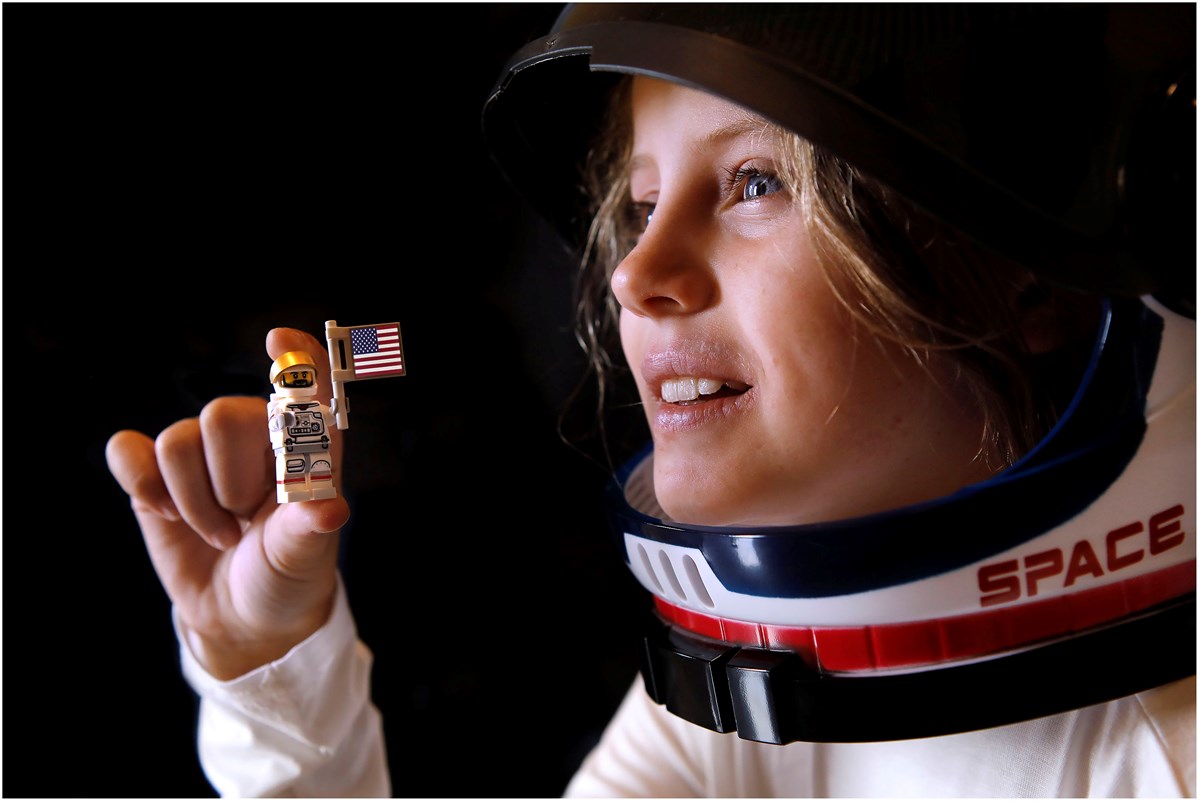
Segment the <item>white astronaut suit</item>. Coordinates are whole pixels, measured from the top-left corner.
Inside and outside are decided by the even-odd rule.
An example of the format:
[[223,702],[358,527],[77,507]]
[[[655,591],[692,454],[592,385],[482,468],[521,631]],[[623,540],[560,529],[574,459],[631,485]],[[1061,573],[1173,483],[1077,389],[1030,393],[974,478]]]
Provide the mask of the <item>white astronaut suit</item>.
[[268,404],[268,425],[272,447],[276,456],[277,499],[281,503],[334,498],[337,494],[332,482],[332,468],[329,456],[330,441],[328,425],[330,408],[316,399],[316,368],[312,356],[303,351],[291,351],[280,356],[272,365],[270,379],[276,390],[270,397]]

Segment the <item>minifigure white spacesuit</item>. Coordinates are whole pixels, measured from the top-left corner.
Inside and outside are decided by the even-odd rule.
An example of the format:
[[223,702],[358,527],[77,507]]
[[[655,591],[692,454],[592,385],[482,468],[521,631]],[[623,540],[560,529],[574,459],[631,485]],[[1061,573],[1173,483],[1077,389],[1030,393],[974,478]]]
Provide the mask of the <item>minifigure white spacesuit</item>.
[[311,355],[303,351],[288,351],[271,363],[270,380],[277,391],[271,394],[268,405],[268,425],[271,441],[276,457],[277,498],[280,503],[336,498],[329,455],[330,439],[327,425],[330,409],[316,398],[316,363]]

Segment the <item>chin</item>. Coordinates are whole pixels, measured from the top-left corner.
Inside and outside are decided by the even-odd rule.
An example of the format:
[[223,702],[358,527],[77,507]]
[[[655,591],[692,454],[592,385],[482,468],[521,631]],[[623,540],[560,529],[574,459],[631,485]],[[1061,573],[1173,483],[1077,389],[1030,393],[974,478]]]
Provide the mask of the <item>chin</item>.
[[735,504],[729,498],[731,491],[726,488],[717,489],[704,482],[692,480],[674,475],[665,478],[655,475],[655,492],[666,519],[682,523],[700,526],[734,526],[748,521],[745,495],[738,494],[742,504]]
[[[701,483],[668,468],[656,457],[654,468],[654,488],[656,499],[665,519],[683,523],[717,526],[721,523],[713,519],[711,497],[703,491]],[[702,503],[700,499],[707,499],[708,503]]]
[[810,499],[806,502],[789,494],[785,497],[763,494],[758,488],[743,482],[739,486],[717,485],[705,480],[706,476],[682,476],[677,472],[664,471],[660,474],[656,463],[655,494],[665,519],[694,526],[737,527],[790,526],[836,519],[843,516]]

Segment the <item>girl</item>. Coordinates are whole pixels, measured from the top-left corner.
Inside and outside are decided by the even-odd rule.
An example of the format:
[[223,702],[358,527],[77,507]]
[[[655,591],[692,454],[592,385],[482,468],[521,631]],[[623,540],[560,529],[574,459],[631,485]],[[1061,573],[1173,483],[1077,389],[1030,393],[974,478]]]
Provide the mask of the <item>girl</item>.
[[[1172,207],[1191,190],[1126,146],[1124,110],[1134,103],[1091,83],[1128,63],[1121,32],[1157,35],[1155,55],[1113,86],[1141,94],[1189,59],[1171,60],[1179,24],[1161,9],[1117,20],[1127,9],[624,6],[568,7],[551,34],[515,55],[485,108],[484,126],[501,167],[570,237],[586,236],[580,331],[602,375],[630,370],[654,446],[619,472],[611,513],[631,570],[655,597],[656,622],[646,640],[643,676],[566,792],[602,796],[1178,796],[1194,794],[1194,679],[1194,327],[1177,309],[1189,300],[1190,240]],[[369,652],[356,642],[329,539],[349,514],[342,499],[276,507],[266,484],[270,453],[257,448],[261,403],[223,398],[157,438],[118,432],[108,446],[111,469],[131,497],[157,568],[175,603],[186,673],[202,697],[201,752],[215,787],[228,794],[387,794],[380,723],[368,697]],[[272,331],[267,354],[322,348],[302,332]],[[582,145],[591,142],[588,208],[574,197]],[[1182,141],[1171,113],[1154,127],[1160,146]],[[1129,181],[1114,202],[1097,175]],[[1119,200],[1119,238],[1103,226]]]

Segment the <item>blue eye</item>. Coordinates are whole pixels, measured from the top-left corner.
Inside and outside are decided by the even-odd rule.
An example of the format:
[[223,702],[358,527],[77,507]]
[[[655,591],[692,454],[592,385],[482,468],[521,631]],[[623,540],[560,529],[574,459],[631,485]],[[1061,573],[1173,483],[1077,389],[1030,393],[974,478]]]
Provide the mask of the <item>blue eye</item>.
[[730,198],[741,202],[759,198],[785,189],[782,180],[774,173],[750,166],[727,170],[726,189]]
[[744,177],[742,196],[743,200],[760,197],[782,189],[782,183],[777,176],[754,172]]

